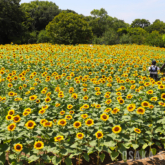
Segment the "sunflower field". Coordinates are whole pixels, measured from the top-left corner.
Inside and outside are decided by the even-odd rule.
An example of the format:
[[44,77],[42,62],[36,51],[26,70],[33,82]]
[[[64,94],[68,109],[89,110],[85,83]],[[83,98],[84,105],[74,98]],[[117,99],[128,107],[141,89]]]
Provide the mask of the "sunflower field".
[[78,45],[74,46],[43,44],[34,44],[30,45],[0,45],[0,165],[8,161],[9,164],[21,165],[25,162],[30,163],[34,162],[38,164],[50,163],[55,165],[64,163],[67,165],[72,165],[72,158],[77,158],[79,165],[81,157],[89,163],[91,154],[97,154],[97,165],[104,161],[107,152],[112,162],[117,161],[121,158],[126,162],[127,158],[123,153],[133,149],[134,156],[138,150],[141,153],[147,149],[155,155],[158,147],[165,147],[165,80],[163,73],[159,73],[160,80],[156,82],[150,78],[148,68],[151,64],[151,60],[155,59],[159,68],[164,63],[165,53],[165,48],[152,47],[141,45],[115,45],[111,46],[99,45]]

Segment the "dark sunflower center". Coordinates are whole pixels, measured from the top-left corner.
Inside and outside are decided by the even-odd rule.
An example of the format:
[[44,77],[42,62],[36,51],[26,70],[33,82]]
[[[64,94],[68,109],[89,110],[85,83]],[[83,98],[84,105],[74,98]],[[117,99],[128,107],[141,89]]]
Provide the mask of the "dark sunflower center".
[[103,135],[101,133],[97,133],[97,136],[100,137]]
[[92,122],[93,121],[89,120],[88,119],[87,124],[91,124]]
[[78,134],[78,137],[82,137],[82,134]]
[[107,119],[107,116],[105,115],[103,115],[103,119]]
[[41,147],[41,143],[37,143],[36,145],[37,147]]
[[137,129],[134,131],[139,132],[141,131]]
[[17,121],[20,119],[17,117],[15,117],[14,120]]
[[19,146],[18,144],[16,147],[17,150],[20,150],[21,148],[20,144]]
[[76,123],[75,126],[79,126],[80,124],[81,123]]
[[145,103],[142,105],[147,106],[148,106],[148,103]]
[[33,125],[33,123],[31,122],[27,124],[29,125],[27,126],[32,127]]
[[11,116],[8,116],[8,119],[11,119]]
[[115,131],[119,131],[119,127],[115,127]]
[[14,127],[14,125],[12,125],[11,124],[10,129],[13,129]]
[[143,109],[140,109],[137,111],[142,112],[143,112]]
[[66,122],[62,121],[59,123],[63,124]]

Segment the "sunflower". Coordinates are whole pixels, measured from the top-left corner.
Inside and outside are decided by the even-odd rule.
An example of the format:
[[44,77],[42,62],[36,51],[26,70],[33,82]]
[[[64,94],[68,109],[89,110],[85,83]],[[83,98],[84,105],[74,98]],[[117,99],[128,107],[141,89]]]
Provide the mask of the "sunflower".
[[118,100],[119,104],[124,104],[124,99],[120,99]]
[[153,90],[149,90],[145,93],[149,94],[153,94]]
[[21,119],[19,115],[15,115],[17,116],[13,116],[13,121],[16,123],[20,122]]
[[83,98],[83,100],[88,100],[88,96],[86,94]]
[[158,85],[158,89],[165,89],[165,85]]
[[74,114],[74,111],[72,110],[68,112],[71,114]]
[[41,114],[43,114],[47,111],[44,109],[40,109],[38,113]]
[[83,114],[80,116],[84,119],[86,119],[88,116],[88,114]]
[[73,93],[71,97],[75,99],[79,98],[77,97],[79,96],[75,93]]
[[101,120],[106,121],[109,119],[109,115],[105,114],[101,114],[100,117]]
[[111,111],[112,114],[116,114],[121,110],[119,108],[115,108]]
[[13,85],[14,84],[10,83],[8,85],[9,88],[13,87]]
[[74,92],[74,88],[72,87],[70,87],[69,92],[69,93],[73,93]]
[[88,109],[89,107],[89,105],[88,104],[84,104],[82,107],[85,109]]
[[139,134],[141,133],[141,130],[137,128],[135,128],[134,131]]
[[121,125],[117,125],[113,127],[112,130],[114,133],[120,133],[122,129],[120,126]]
[[125,90],[126,89],[125,86],[120,86],[121,91],[122,90]]
[[106,104],[110,104],[112,101],[113,100],[109,99],[105,101]]
[[87,119],[85,122],[86,125],[88,126],[92,126],[94,123],[93,119]]
[[9,96],[15,96],[15,93],[11,91],[11,92],[8,93]]
[[102,131],[97,131],[95,134],[96,138],[100,139],[103,138],[103,134]]
[[129,94],[125,97],[128,99],[132,99],[133,95],[131,94]]
[[78,132],[80,133],[77,133],[76,137],[79,139],[83,139],[84,135],[85,134]]
[[43,124],[45,122],[49,122],[45,119],[41,119],[40,122],[40,124]]
[[22,151],[23,147],[22,144],[18,143],[14,145],[14,150],[19,152]]
[[157,97],[153,97],[149,100],[152,101],[157,101],[159,99]]
[[145,112],[145,109],[143,107],[139,107],[136,112],[138,113],[136,114],[142,114],[142,116]]
[[46,97],[45,100],[46,103],[48,103],[52,100],[51,99],[50,97]]
[[110,112],[112,109],[111,108],[107,108],[103,111],[106,113]]
[[44,143],[41,141],[37,141],[36,143],[35,141],[34,148],[38,150],[39,150],[43,148],[44,147]]
[[72,116],[71,115],[67,115],[66,114],[65,119],[71,120],[72,118]]
[[73,124],[74,127],[77,128],[81,127],[81,122],[77,121],[76,120]]
[[64,115],[65,113],[66,112],[62,110],[61,112],[60,110],[60,115]]
[[14,115],[15,113],[16,112],[12,109],[8,111],[8,115]]
[[58,121],[58,125],[65,126],[67,123],[65,119],[61,119]]
[[52,127],[52,121],[48,122],[50,121],[45,121],[44,123],[43,121],[43,126],[46,127]]
[[54,141],[57,141],[55,142],[59,141],[64,140],[64,137],[62,136],[56,136],[58,137],[54,137]]
[[8,125],[7,129],[9,130],[7,131],[14,131],[15,127],[16,129],[16,124],[14,123],[10,123],[12,124]]
[[8,115],[6,116],[6,120],[10,121],[8,120],[13,120],[13,116],[11,115]]
[[130,104],[127,106],[127,110],[130,112],[134,111],[134,110],[136,107],[136,105],[134,104]]
[[42,109],[46,109],[44,110],[48,109],[49,106],[47,105],[42,106]]
[[87,92],[87,88],[83,88],[83,91],[86,92]]
[[165,100],[165,93],[162,93],[161,95],[161,99]]
[[37,99],[37,96],[35,95],[33,95],[29,97],[29,101],[30,99],[32,101]]
[[23,111],[26,112],[32,113],[31,112],[31,108],[27,108]]
[[121,92],[117,92],[116,95],[120,96],[121,94]]
[[67,109],[72,109],[73,107],[73,105],[69,104],[67,105]]
[[149,107],[149,102],[145,101],[144,100],[141,104],[142,107]]
[[122,96],[118,96],[117,99],[118,101],[122,99]]
[[99,91],[94,94],[96,95],[100,95],[102,93]]
[[62,104],[58,103],[57,103],[56,102],[55,107],[58,107]]
[[29,129],[33,129],[34,127],[35,125],[36,127],[36,123],[32,120],[30,120],[24,125]]

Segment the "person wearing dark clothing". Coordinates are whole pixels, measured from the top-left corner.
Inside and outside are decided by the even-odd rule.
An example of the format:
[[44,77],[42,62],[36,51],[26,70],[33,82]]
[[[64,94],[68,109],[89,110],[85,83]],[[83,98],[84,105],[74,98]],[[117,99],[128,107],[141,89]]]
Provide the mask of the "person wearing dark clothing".
[[152,64],[148,69],[150,73],[150,77],[154,79],[156,82],[158,79],[158,75],[157,71],[161,69],[160,68],[156,66],[156,61],[154,60],[153,59]]

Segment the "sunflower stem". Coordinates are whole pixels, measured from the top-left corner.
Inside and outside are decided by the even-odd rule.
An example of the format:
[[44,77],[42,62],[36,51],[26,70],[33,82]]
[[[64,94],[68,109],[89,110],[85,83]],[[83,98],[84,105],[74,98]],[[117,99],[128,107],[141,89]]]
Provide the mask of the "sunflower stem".
[[97,163],[97,165],[99,165],[99,150],[98,152]]
[[81,153],[79,156],[79,165],[80,165],[80,161]]

